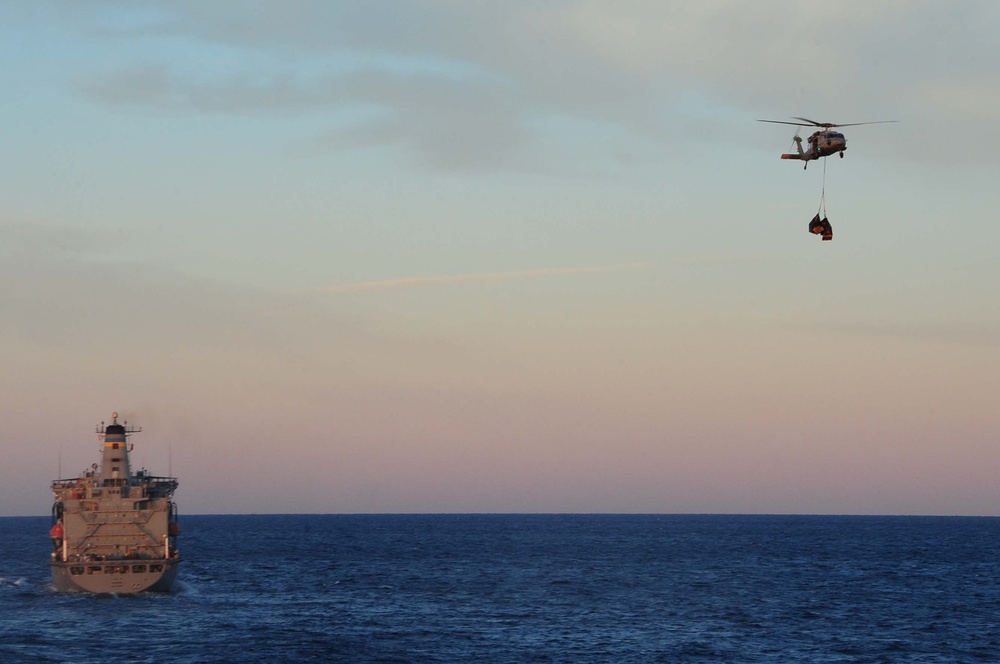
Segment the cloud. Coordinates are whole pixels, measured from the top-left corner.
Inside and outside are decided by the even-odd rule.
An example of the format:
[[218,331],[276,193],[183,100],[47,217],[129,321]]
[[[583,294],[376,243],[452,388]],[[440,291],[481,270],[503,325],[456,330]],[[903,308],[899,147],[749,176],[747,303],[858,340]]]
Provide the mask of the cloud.
[[[401,4],[388,13],[376,2],[301,2],[290,8],[266,2],[229,3],[151,2],[134,11],[112,2],[105,11],[88,10],[90,23],[117,40],[172,42],[186,57],[158,61],[147,52],[133,66],[104,71],[79,87],[95,101],[206,113],[293,113],[369,109],[363,120],[347,124],[333,118],[315,142],[316,149],[338,150],[399,145],[416,154],[418,163],[447,171],[469,167],[505,168],[543,158],[554,138],[536,130],[540,122],[573,118],[616,128],[619,144],[677,146],[713,106],[745,112],[747,119],[778,114],[815,116],[824,121],[853,122],[886,118],[908,121],[900,130],[915,132],[911,141],[900,134],[872,135],[871,144],[904,156],[937,158],[952,150],[952,137],[943,127],[984,121],[1000,104],[996,75],[1000,62],[992,28],[1000,19],[1000,4],[974,1],[955,6],[932,3],[873,3],[857,0],[830,5],[811,3],[718,1],[703,3],[640,1],[622,4],[585,0],[538,3],[478,3],[429,0]],[[960,159],[992,158],[993,147],[983,140],[964,147]],[[750,134],[715,130],[714,137],[746,141]]]
[[57,226],[0,223],[0,313],[0,338],[13,348],[19,345],[99,356],[131,353],[137,356],[194,350],[198,353],[240,351],[301,357],[301,349],[325,346],[331,338],[358,339],[358,323],[291,296],[187,275],[132,259],[122,259],[122,245],[141,244],[141,237],[126,235],[124,243],[117,233],[93,229],[83,230]]
[[438,72],[401,73],[382,70],[364,70],[345,75],[336,82],[343,93],[340,99],[344,105],[363,106],[371,111],[361,120],[333,129],[312,142],[312,151],[363,147],[403,145],[427,165],[440,170],[458,170],[516,164],[514,154],[533,137],[519,106],[516,92],[508,90],[503,85],[477,78],[471,79]]
[[594,267],[570,268],[542,268],[508,272],[429,276],[423,277],[408,277],[386,280],[362,282],[327,287],[319,290],[326,293],[348,293],[449,284],[476,282],[500,282],[566,275],[607,273],[648,268],[650,263],[638,262]]
[[10,261],[22,256],[30,256],[34,260],[42,259],[57,260],[72,257],[102,254],[110,244],[120,245],[124,238],[122,232],[116,231],[90,229],[86,230],[69,226],[44,225],[35,223],[0,221],[0,256]]
[[81,83],[78,89],[89,98],[112,106],[153,108],[160,111],[259,116],[325,114],[333,128],[308,140],[308,153],[397,145],[405,147],[427,164],[442,171],[500,165],[532,134],[521,113],[516,94],[498,83],[437,71],[402,72],[373,68],[309,77],[283,72],[271,75],[227,75],[191,80],[160,65],[144,65],[108,73]]

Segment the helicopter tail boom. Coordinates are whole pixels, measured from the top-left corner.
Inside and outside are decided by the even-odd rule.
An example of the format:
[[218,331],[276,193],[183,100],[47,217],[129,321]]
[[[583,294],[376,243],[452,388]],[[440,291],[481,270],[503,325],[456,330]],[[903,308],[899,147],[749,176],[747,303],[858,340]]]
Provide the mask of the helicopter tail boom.
[[782,160],[790,159],[795,160],[802,160],[807,161],[810,157],[805,152],[802,147],[802,140],[797,131],[796,134],[793,138],[797,149],[797,154],[784,153],[780,156]]

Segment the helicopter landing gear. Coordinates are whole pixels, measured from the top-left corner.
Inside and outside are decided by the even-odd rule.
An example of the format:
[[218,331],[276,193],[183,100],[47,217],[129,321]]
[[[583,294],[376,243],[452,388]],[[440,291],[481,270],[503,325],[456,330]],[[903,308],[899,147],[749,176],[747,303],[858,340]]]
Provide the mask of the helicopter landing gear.
[[844,153],[845,152],[841,151],[839,153],[840,158],[844,158]]

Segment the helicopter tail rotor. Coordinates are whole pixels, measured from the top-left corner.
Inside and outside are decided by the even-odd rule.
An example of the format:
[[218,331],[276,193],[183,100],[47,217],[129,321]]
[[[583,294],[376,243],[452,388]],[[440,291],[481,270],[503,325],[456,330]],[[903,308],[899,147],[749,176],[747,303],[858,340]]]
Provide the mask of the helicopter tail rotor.
[[801,136],[800,138],[801,127],[797,128],[793,137],[790,147],[790,149],[794,149],[797,145],[801,146]]
[[806,161],[806,166],[808,163],[805,158],[802,146],[802,139],[799,134],[801,130],[797,130],[792,140],[792,143],[790,147],[790,152],[781,155],[781,160],[801,160]]

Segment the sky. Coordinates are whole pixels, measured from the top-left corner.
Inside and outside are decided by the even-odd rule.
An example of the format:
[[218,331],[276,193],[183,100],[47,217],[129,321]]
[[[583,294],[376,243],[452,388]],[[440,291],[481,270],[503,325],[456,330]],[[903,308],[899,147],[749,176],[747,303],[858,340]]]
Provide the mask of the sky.
[[[586,512],[1000,515],[1000,259],[997,122],[1000,118],[1000,3],[981,1],[542,1],[48,2],[0,2],[0,450],[0,515],[47,515],[52,478],[75,476],[100,458],[95,426],[117,412],[135,427],[133,466],[178,476],[180,513]],[[846,156],[809,164],[780,160],[797,128],[756,122],[795,116],[836,123],[898,121],[846,128]],[[806,232],[824,192],[832,243]]]

